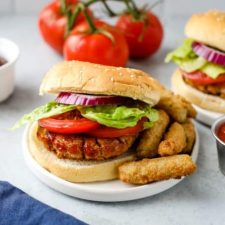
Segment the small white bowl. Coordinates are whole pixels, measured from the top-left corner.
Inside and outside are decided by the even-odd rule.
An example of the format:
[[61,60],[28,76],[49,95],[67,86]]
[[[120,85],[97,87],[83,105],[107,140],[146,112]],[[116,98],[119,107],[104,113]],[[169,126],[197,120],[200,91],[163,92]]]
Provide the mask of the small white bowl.
[[5,100],[6,99],[13,93],[14,87],[15,85],[14,84],[15,64],[19,56],[19,49],[17,45],[13,42],[9,40],[4,38],[0,38],[0,57],[4,58],[7,62],[1,66],[0,67],[0,102]]

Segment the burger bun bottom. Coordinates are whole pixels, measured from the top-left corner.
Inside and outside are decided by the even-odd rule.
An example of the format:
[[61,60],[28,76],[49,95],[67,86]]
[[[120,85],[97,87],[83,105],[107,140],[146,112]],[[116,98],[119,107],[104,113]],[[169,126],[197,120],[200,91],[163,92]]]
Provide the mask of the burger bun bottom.
[[38,139],[36,134],[38,125],[37,123],[32,123],[27,129],[25,143],[27,147],[29,152],[35,161],[44,168],[53,174],[67,181],[74,182],[74,183],[87,182],[103,181],[117,179],[118,177],[118,166],[125,162],[135,160],[135,154],[131,150],[124,154],[120,156],[113,159],[102,161],[86,161],[82,160],[82,161],[66,159],[61,159],[57,157],[54,153],[47,150],[44,146]]
[[172,76],[172,88],[175,93],[180,95],[184,97],[192,103],[199,107],[201,109],[202,109],[203,114],[205,114],[204,111],[212,112],[211,116],[212,116],[216,117],[225,113],[225,100],[219,97],[204,93],[189,85],[183,80],[183,77],[180,70],[178,69],[177,69]]

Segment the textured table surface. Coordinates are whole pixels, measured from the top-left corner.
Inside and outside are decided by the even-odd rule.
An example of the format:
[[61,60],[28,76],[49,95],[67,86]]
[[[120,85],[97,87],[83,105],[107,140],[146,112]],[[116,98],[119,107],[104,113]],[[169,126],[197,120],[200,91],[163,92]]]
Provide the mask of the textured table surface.
[[[225,218],[224,210],[225,206],[225,179],[219,171],[215,144],[209,128],[201,124],[197,123],[197,127],[200,135],[200,151],[198,161],[198,171],[192,176],[185,179],[176,186],[158,195],[135,201],[119,203],[98,203],[81,200],[69,197],[54,191],[43,184],[29,171],[24,162],[21,144],[23,128],[13,132],[7,130],[14,122],[31,109],[44,103],[52,96],[38,97],[38,90],[41,79],[48,69],[55,63],[63,59],[58,56],[42,42],[37,30],[36,17],[26,17],[0,17],[0,36],[8,38],[16,42],[19,46],[21,53],[17,66],[16,85],[14,94],[6,101],[0,104],[0,180],[6,180],[20,188],[32,196],[50,205],[79,218],[87,223],[99,225],[108,224],[178,224],[224,224]],[[165,54],[181,42],[183,35],[184,18],[168,18],[166,25],[165,39],[161,50],[152,58],[142,61],[135,61],[129,62],[128,66],[142,69],[147,72],[151,72],[153,76],[160,80],[168,87],[170,86],[170,76],[175,67],[173,64],[165,65],[163,61]]]

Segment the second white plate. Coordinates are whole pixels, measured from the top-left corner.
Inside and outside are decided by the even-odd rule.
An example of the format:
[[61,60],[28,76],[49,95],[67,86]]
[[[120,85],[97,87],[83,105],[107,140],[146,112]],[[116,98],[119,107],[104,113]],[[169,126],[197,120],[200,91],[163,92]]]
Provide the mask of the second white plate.
[[[87,200],[96,201],[109,202],[113,202],[133,200],[142,198],[154,195],[164,191],[174,186],[180,182],[184,178],[178,179],[172,179],[139,186],[135,185],[131,185],[124,183],[119,180],[107,181],[103,182],[85,183],[72,183],[64,180],[56,176],[40,166],[32,156],[29,150],[27,139],[29,130],[29,125],[24,132],[23,141],[23,151],[26,163],[30,169],[34,174],[39,179],[45,184],[55,190],[71,196]],[[199,137],[196,129],[196,141],[191,155],[194,162],[196,162],[198,154],[199,148]]]
[[203,109],[193,104],[194,107],[197,111],[197,117],[196,119],[201,122],[207,125],[211,126],[215,120],[222,116],[224,114],[220,113],[214,112]]

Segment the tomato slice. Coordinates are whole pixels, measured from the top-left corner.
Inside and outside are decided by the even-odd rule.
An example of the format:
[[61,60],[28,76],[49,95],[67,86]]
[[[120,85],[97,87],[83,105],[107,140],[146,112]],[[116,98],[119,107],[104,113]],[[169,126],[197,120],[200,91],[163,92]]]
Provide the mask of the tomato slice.
[[194,84],[199,85],[203,85],[218,84],[225,83],[225,74],[221,74],[220,76],[215,79],[208,77],[207,75],[200,71],[196,71],[189,73],[188,73],[184,71],[182,71],[183,76],[188,79]]
[[108,127],[100,127],[96,129],[89,132],[85,132],[91,136],[102,138],[113,138],[125,136],[130,135],[135,135],[141,131],[143,130],[143,123],[148,119],[144,118],[138,122],[136,126],[132,127],[129,127],[121,129]]
[[66,134],[77,133],[82,133],[90,131],[98,128],[99,126],[100,128],[100,124],[94,121],[84,118],[70,120],[68,119],[63,119],[47,118],[43,118],[45,119],[40,119],[38,122],[40,126],[45,128],[49,131],[56,133]]

